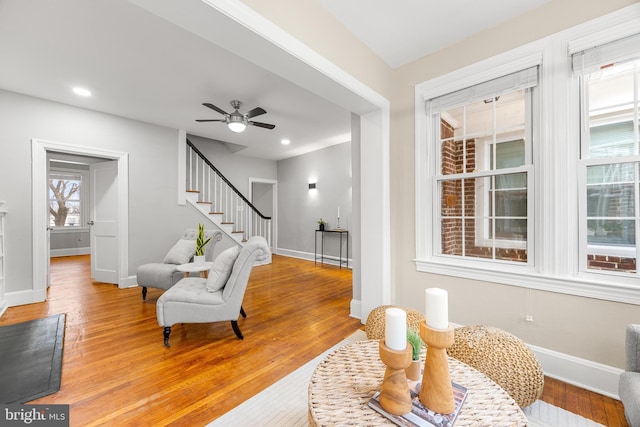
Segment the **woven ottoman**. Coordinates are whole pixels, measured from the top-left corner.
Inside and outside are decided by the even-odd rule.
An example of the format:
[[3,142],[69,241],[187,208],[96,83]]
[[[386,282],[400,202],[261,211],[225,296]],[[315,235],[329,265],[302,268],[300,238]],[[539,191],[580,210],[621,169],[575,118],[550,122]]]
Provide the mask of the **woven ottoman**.
[[365,331],[368,339],[374,339],[376,340],[383,339],[385,335],[385,310],[388,308],[399,308],[403,310],[407,313],[407,326],[412,328],[419,333],[420,327],[420,323],[425,317],[415,309],[392,305],[384,305],[376,308],[370,312],[365,325]]
[[522,340],[507,332],[497,328],[485,326],[468,326],[455,329],[455,342],[447,351],[449,355],[471,366],[486,375],[503,388],[518,404],[522,408],[530,405],[541,396],[544,384],[544,376],[540,363],[535,355]]

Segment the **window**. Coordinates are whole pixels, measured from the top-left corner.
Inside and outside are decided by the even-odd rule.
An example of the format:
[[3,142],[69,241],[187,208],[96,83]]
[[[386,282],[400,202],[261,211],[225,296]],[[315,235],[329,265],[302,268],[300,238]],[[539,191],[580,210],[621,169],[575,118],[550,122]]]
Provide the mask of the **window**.
[[533,166],[531,161],[532,133],[532,106],[537,78],[537,66],[526,69],[435,98],[427,101],[433,127],[441,129],[432,142],[438,155],[438,169],[432,177],[438,194],[435,208],[439,241],[433,251],[436,255],[524,264],[528,264],[529,230],[532,224],[529,209],[531,194],[530,176]]
[[640,15],[621,12],[603,17],[417,84],[415,92],[415,209],[416,271],[475,280],[479,287],[488,282],[640,305],[640,279],[636,264],[640,232]]
[[590,49],[573,55],[573,66],[580,82],[581,112],[580,165],[584,179],[580,190],[582,202],[580,212],[581,270],[589,272],[612,273],[634,276],[638,273],[636,266],[639,244],[636,238],[640,233],[640,152],[639,148],[640,68],[640,36],[634,36]]
[[[490,204],[495,201],[495,210],[490,207],[485,212],[485,216],[500,218],[495,221],[487,221],[483,229],[490,232],[482,237],[485,242],[493,236],[503,248],[516,247],[526,249],[527,233],[527,180],[526,174],[520,173],[518,174],[504,175],[496,177],[494,185],[490,188],[488,193],[482,195],[481,200],[487,200]],[[525,139],[487,142],[489,150],[488,156],[490,169],[503,169],[525,165]],[[492,167],[495,160],[496,168]],[[495,232],[491,231],[495,228]]]
[[81,227],[84,223],[83,179],[87,174],[82,171],[77,171],[57,169],[52,168],[49,175],[49,227]]

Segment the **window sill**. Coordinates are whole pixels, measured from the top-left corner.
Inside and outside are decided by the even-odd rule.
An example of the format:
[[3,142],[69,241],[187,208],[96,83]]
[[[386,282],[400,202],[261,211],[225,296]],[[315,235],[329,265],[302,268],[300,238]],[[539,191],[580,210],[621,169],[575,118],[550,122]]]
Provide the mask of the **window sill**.
[[590,274],[583,277],[568,278],[545,276],[537,273],[526,267],[518,267],[518,271],[510,266],[505,265],[503,270],[498,270],[499,266],[494,263],[489,263],[483,268],[482,263],[477,263],[472,267],[452,264],[438,260],[415,260],[417,271],[508,285],[591,298],[640,305],[640,284],[634,285],[629,282],[639,283],[640,279],[626,277],[623,284],[622,277],[605,274]]

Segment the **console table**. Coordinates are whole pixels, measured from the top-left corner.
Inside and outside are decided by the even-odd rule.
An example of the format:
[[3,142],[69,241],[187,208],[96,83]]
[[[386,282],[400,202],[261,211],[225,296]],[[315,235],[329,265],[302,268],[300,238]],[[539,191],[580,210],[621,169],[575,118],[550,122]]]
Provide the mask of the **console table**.
[[[379,358],[379,340],[367,340],[343,346],[327,356],[316,368],[311,378],[308,390],[308,418],[310,426],[348,425],[363,426],[395,425],[392,422],[368,406],[369,400],[380,387],[386,367]],[[453,427],[474,426],[494,427],[499,426],[526,426],[528,421],[518,405],[500,386],[483,374],[471,367],[453,358],[449,358],[450,379],[468,388],[468,393]],[[423,365],[426,353],[424,347],[420,356]]]
[[[344,258],[344,264],[348,269],[349,238],[349,234],[348,230],[338,229],[334,229],[332,230],[315,230],[314,249],[314,262],[318,263],[317,262],[319,258],[321,263],[324,263],[324,238],[325,234],[330,233],[337,233],[339,236],[339,265],[342,269],[343,259],[343,236],[345,236],[346,246],[346,254]],[[320,233],[320,256],[318,256],[317,245],[318,247],[318,233]]]

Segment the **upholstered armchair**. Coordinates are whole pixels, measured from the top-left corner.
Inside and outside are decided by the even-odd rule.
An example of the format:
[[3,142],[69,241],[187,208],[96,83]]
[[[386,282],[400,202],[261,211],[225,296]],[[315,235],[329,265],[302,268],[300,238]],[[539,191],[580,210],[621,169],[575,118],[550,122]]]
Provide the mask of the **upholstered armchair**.
[[[195,252],[195,242],[197,235],[197,229],[188,229],[183,232],[180,238],[176,243],[169,251],[162,262],[144,264],[138,267],[136,275],[138,285],[142,287],[142,297],[145,301],[147,293],[147,288],[150,287],[161,289],[168,289],[184,277],[184,273],[177,270],[178,265],[191,262]],[[205,249],[205,261],[212,262],[214,250],[216,243],[222,239],[222,231],[205,230],[205,239],[212,237]]]
[[619,396],[624,406],[626,419],[631,427],[640,427],[640,324],[629,324],[626,329],[626,339],[625,337],[627,370],[620,375],[619,384]]
[[177,323],[207,323],[223,321],[230,321],[236,336],[240,339],[244,339],[237,322],[240,315],[247,317],[242,305],[252,267],[258,261],[262,261],[270,256],[270,250],[266,240],[262,237],[256,236],[249,239],[241,249],[237,246],[227,249],[217,256],[207,278],[195,277],[185,277],[164,293],[158,300],[156,306],[157,320],[159,325],[164,328],[164,344],[169,347],[169,338],[172,326]]

